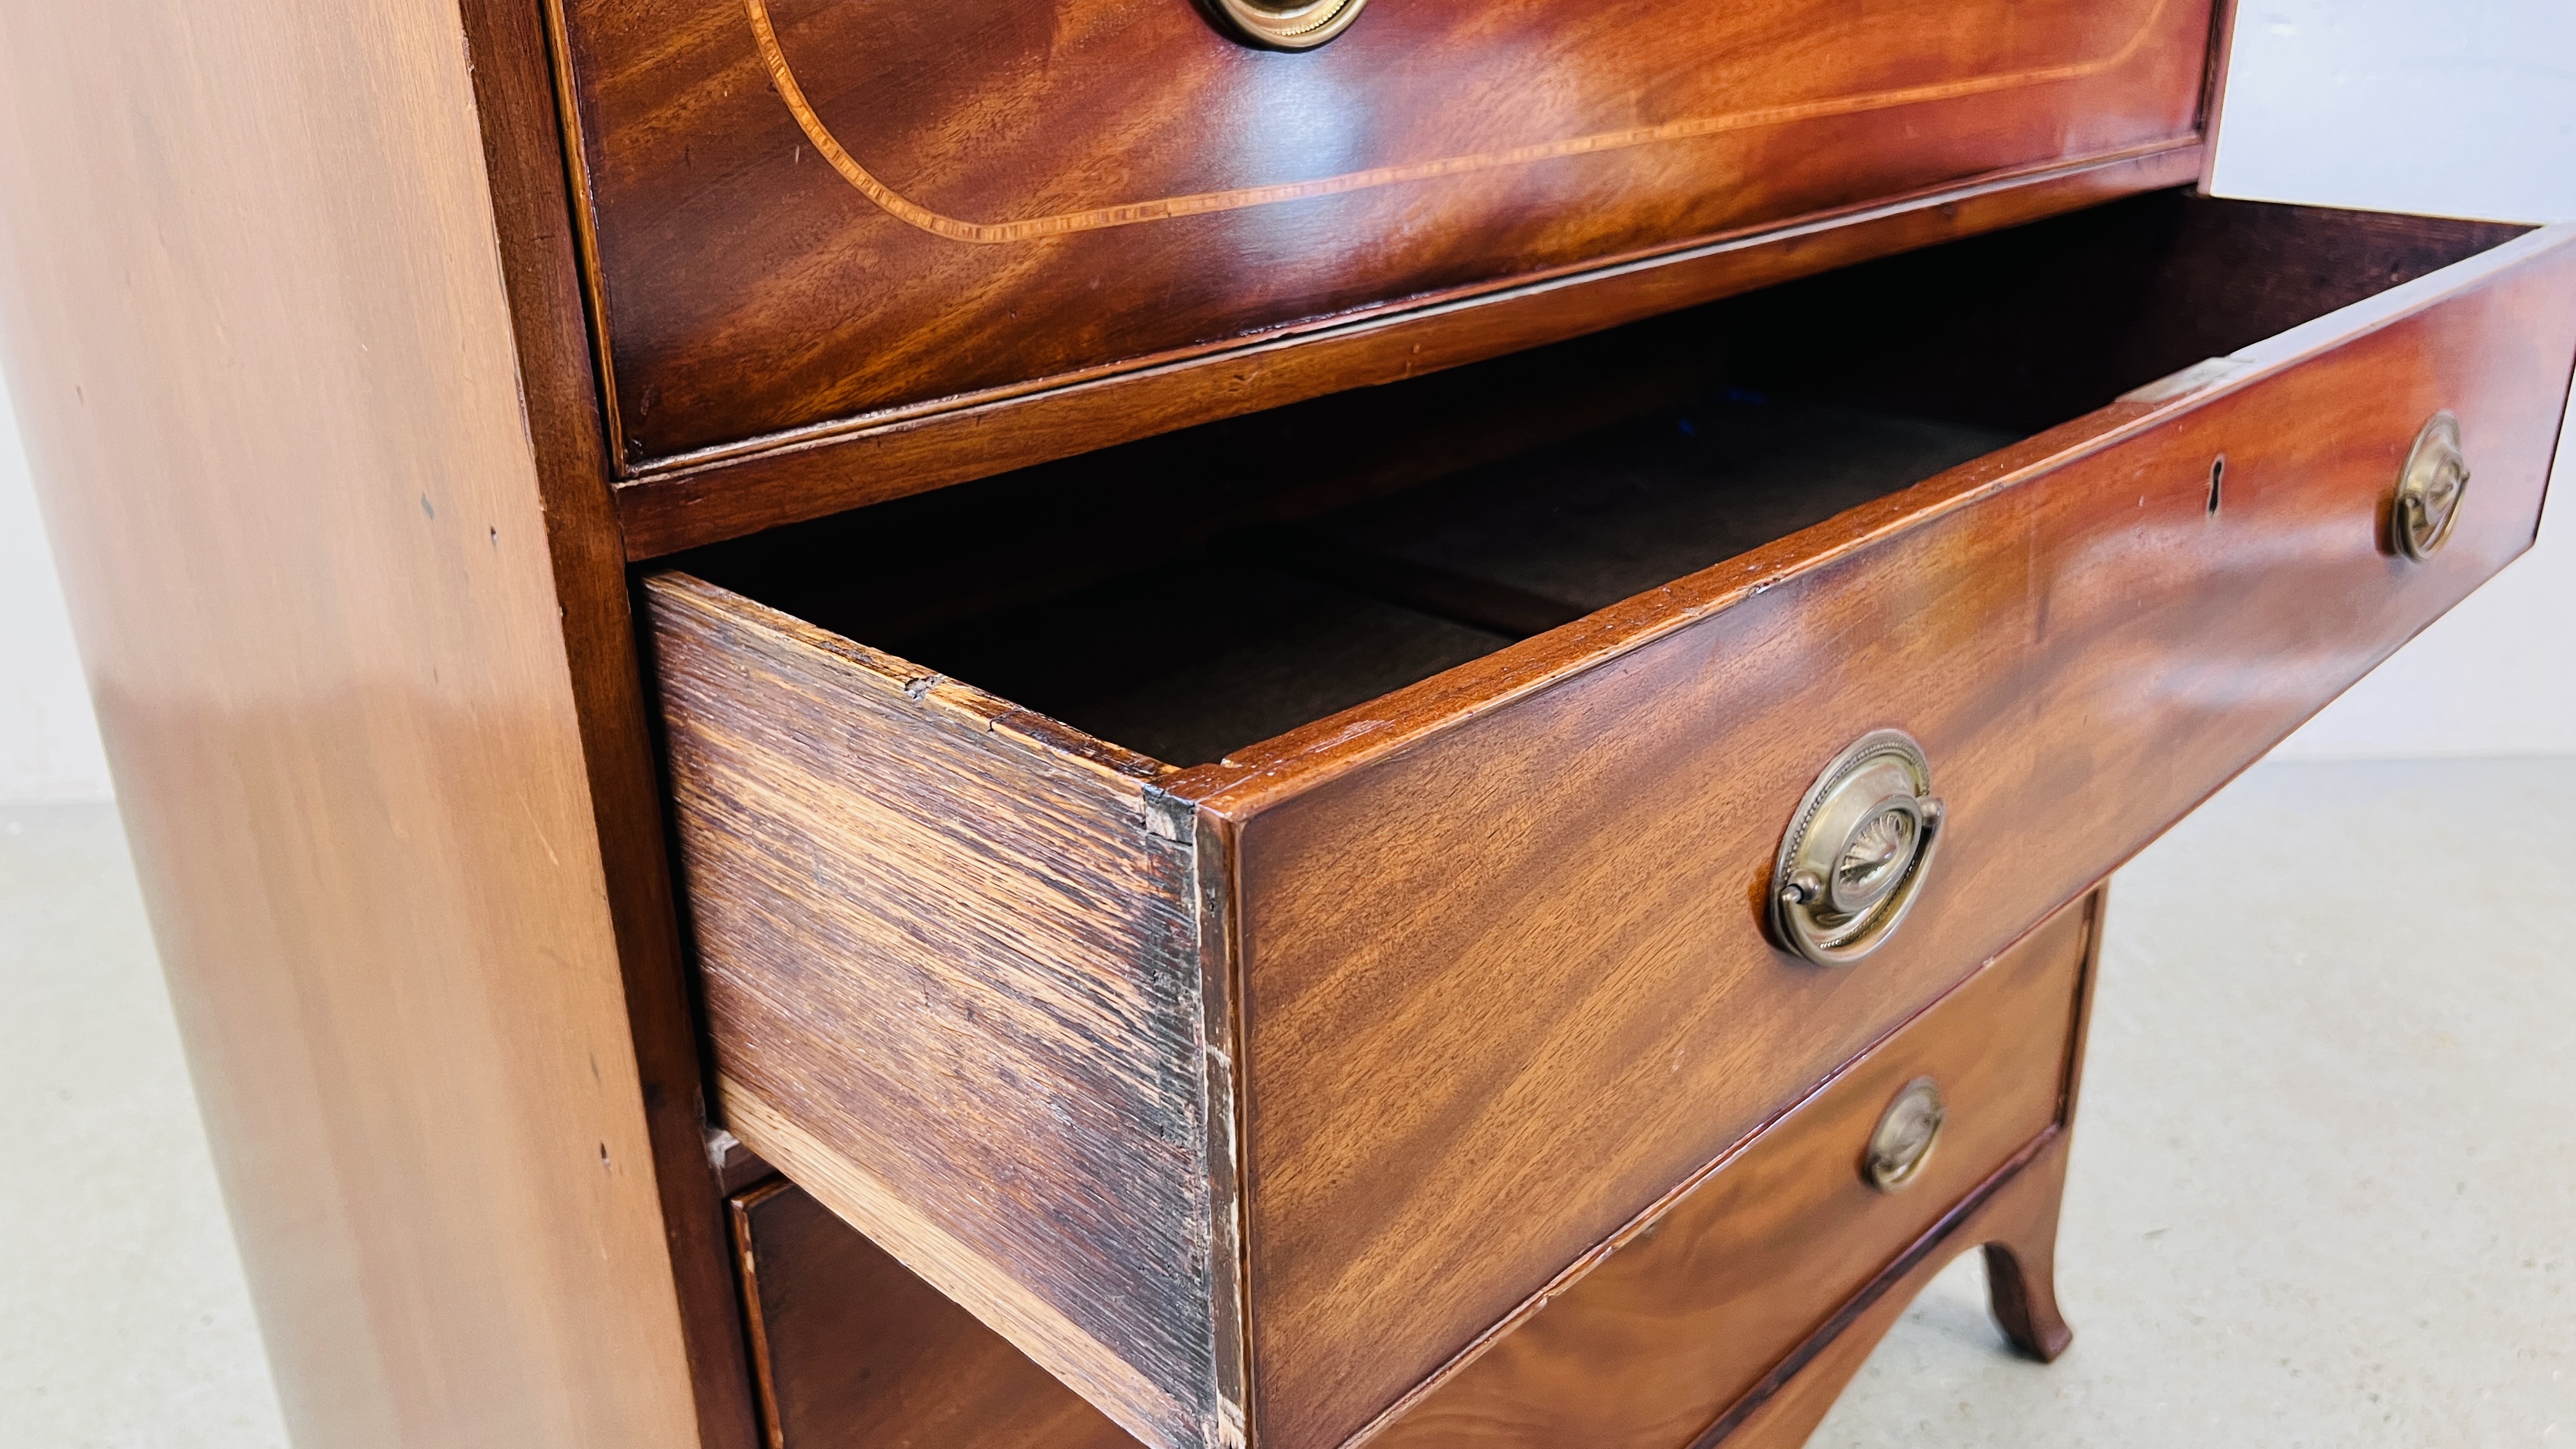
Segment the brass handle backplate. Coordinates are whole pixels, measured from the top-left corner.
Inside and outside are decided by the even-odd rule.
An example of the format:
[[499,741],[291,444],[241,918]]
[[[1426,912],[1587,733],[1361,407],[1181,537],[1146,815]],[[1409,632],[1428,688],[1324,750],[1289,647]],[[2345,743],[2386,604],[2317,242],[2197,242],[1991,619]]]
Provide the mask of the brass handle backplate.
[[1770,891],[1770,925],[1781,946],[1824,967],[1852,965],[1882,945],[1910,910],[1942,836],[1943,806],[1932,794],[1929,764],[1920,746],[1903,732],[1890,729],[1867,734],[1837,756],[1808,791],[1779,849]]
[[1907,1084],[1887,1106],[1870,1138],[1863,1170],[1870,1184],[1883,1191],[1894,1192],[1911,1182],[1929,1160],[1946,1119],[1946,1105],[1936,1082],[1926,1075]]
[[1235,37],[1249,44],[1283,50],[1303,50],[1320,46],[1346,30],[1364,7],[1367,0],[1203,0],[1206,5]]
[[2448,410],[2435,413],[2421,429],[2400,474],[2390,509],[2389,528],[2392,549],[2407,559],[2428,561],[2447,541],[2458,518],[2470,478],[2462,450],[2459,422]]

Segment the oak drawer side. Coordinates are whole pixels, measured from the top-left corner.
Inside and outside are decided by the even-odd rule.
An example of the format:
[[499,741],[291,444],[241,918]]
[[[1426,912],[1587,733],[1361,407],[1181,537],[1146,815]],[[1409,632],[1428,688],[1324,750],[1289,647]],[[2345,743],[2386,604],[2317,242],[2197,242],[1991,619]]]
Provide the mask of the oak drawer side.
[[1210,1441],[1219,1399],[1202,1006],[1191,848],[1146,830],[1147,761],[1108,748],[1064,747],[1011,707],[687,576],[667,573],[646,582],[680,855],[701,969],[705,1018],[729,1126],[745,1141],[1151,1445]]

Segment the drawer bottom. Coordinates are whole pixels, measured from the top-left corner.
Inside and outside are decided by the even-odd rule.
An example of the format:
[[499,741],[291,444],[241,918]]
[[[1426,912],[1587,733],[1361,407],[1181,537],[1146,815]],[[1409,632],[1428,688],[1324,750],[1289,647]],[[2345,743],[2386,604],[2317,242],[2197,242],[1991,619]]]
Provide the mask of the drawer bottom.
[[1134,1439],[961,1306],[940,1293],[801,1189],[782,1178],[773,1178],[730,1199],[732,1233],[741,1271],[756,1384],[770,1449],[1140,1449]]
[[[1573,1445],[1620,1449],[1800,1443],[1921,1284],[1966,1246],[1987,1245],[1998,1320],[2022,1351],[2050,1359],[2068,1340],[2050,1288],[2057,1207],[2102,907],[2099,890],[2050,919],[1582,1261],[1356,1437],[1380,1449]],[[1089,1404],[793,1185],[777,1179],[732,1198],[759,1387],[774,1449],[848,1449],[885,1443],[932,1449],[1133,1449],[1134,1441]],[[1913,1158],[1890,1121],[1906,1098],[1942,1109],[1928,1153]]]

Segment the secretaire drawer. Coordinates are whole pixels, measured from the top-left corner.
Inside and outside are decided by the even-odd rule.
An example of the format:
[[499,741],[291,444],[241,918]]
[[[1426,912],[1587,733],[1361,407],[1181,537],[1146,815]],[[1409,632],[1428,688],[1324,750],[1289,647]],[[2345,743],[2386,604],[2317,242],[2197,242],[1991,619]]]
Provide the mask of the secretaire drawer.
[[[683,866],[728,1124],[760,1153],[1150,1444],[1337,1445],[1642,1210],[2090,884],[2530,543],[2576,353],[2576,234],[2155,196],[1866,267],[1477,368],[1196,431],[727,545],[647,583]],[[1845,746],[1893,731],[1920,760],[1868,782],[1875,812],[1806,807]],[[1799,821],[1824,853],[1782,849]]]
[[[1899,6],[1781,0],[1756,5],[1348,0],[1355,22],[1322,47],[1297,53],[1246,43],[1228,17],[1302,8],[1261,0],[1010,0],[928,6],[884,0],[564,0],[562,49],[619,457],[643,474],[1349,326],[1364,314],[1448,304],[1529,282],[1802,223],[1827,226],[1901,199],[1988,209],[1978,188],[2057,187],[2041,210],[2192,175],[2211,38],[2211,0],[1936,0]],[[2092,166],[2113,169],[2071,191],[2050,179]],[[1832,249],[1809,246],[1791,268],[1830,265]],[[1201,405],[1245,380],[1211,378]],[[1554,337],[1603,325],[1562,317]]]

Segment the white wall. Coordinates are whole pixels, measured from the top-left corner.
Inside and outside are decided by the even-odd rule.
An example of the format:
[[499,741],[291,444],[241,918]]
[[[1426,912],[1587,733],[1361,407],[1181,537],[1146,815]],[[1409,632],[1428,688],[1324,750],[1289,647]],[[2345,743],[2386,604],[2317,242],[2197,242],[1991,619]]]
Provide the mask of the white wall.
[[0,389],[0,801],[107,798],[109,788],[107,771],[49,553],[45,543],[17,429],[5,389]]
[[[2566,0],[2441,3],[2437,0],[2243,0],[2214,185],[2223,194],[2323,204],[2534,220],[2576,218],[2576,3]],[[2576,465],[2562,456],[2560,499],[2535,550],[2282,747],[2285,757],[2359,757],[2576,752]],[[0,398],[0,799],[104,797],[108,784],[8,407]]]
[[[2242,0],[2212,189],[2227,195],[2367,208],[2531,220],[2576,219],[2576,4],[2568,0],[2439,3],[2435,0]],[[2576,453],[2576,428],[2570,428],[2538,545],[2528,554],[2280,747],[2279,757],[2344,758],[2478,754],[2576,754]]]

